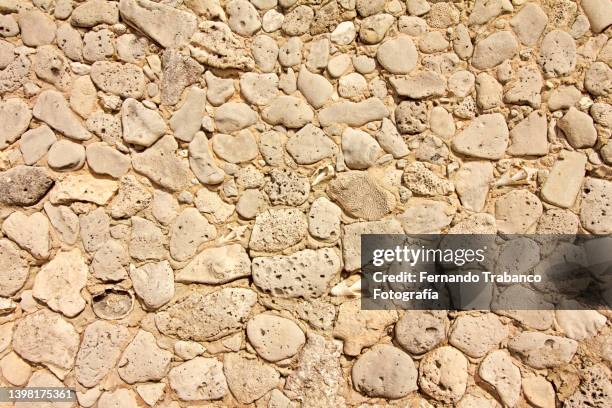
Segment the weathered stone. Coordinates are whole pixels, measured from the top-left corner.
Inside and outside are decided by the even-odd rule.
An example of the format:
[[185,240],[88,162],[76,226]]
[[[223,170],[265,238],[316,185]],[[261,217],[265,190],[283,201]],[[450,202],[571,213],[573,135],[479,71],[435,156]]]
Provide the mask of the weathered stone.
[[359,130],[348,127],[343,131],[341,141],[344,160],[346,164],[350,169],[359,170],[364,170],[374,165],[376,161],[382,154],[382,150],[374,138],[367,133]]
[[407,313],[396,323],[394,331],[396,340],[402,348],[411,353],[417,355],[422,354],[431,350],[446,339],[446,334],[449,324],[446,315],[443,311],[422,311],[418,310],[411,313]]
[[585,172],[585,168],[587,159],[583,154],[578,152],[562,151],[549,174],[541,190],[541,196],[545,201],[563,208],[570,208],[574,203],[582,185]]
[[27,10],[25,9],[21,10],[18,15],[18,21],[22,40],[24,44],[31,47],[35,47],[44,45],[51,44],[55,38],[56,26],[52,19],[41,11],[33,8]]
[[180,399],[188,401],[220,399],[227,394],[228,390],[226,379],[223,373],[223,364],[215,358],[197,357],[171,369],[168,375],[169,383],[172,388]]
[[158,346],[155,338],[151,333],[140,330],[132,340],[123,353],[119,361],[118,368],[119,376],[128,383],[132,384],[136,382],[156,381],[162,378],[166,375],[172,355],[170,351],[164,350]]
[[397,312],[394,310],[365,310],[361,309],[361,299],[352,299],[341,304],[338,313],[333,332],[334,337],[341,339],[344,343],[344,354],[351,356],[356,356],[360,354],[363,348],[372,346],[380,340],[386,328],[397,321]]
[[513,190],[497,199],[495,203],[495,215],[499,231],[509,234],[523,234],[527,233],[534,228],[543,211],[542,204],[536,195],[524,189]]
[[299,72],[297,83],[297,87],[308,102],[311,105],[315,108],[320,108],[329,100],[333,93],[334,89],[333,85],[322,75],[312,73],[303,65]]
[[[242,329],[252,308],[257,300],[257,295],[254,291],[244,288],[225,288],[206,295],[194,292],[176,302],[163,311],[156,314],[155,319],[158,329],[164,334],[177,337],[181,339],[198,341],[215,340],[236,332]],[[191,362],[198,360],[194,358]]]
[[381,218],[392,211],[396,205],[396,201],[394,195],[382,186],[379,181],[367,173],[354,171],[355,172],[342,173],[329,184],[327,191],[330,198],[338,203],[341,208],[351,216],[368,220],[376,220]]
[[466,389],[468,377],[468,360],[456,349],[449,346],[444,346],[436,349],[425,355],[419,366],[419,385],[422,391],[434,399],[444,403],[450,403],[457,402],[463,395]]
[[88,269],[80,250],[74,249],[67,252],[60,252],[47,264],[40,269],[36,276],[32,293],[33,297],[47,304],[52,310],[60,312],[68,317],[73,317],[80,313],[85,307],[86,303],[80,293],[85,286],[87,278]]
[[538,369],[559,367],[560,366],[569,363],[576,351],[577,345],[576,341],[562,337],[553,336],[538,332],[523,332],[509,341],[508,346],[509,350],[519,355],[528,366]]
[[33,110],[33,114],[36,119],[44,122],[51,127],[67,137],[77,140],[88,140],[91,136],[90,132],[85,128],[78,117],[70,108],[63,95],[58,91],[48,90],[41,93],[36,101]]
[[11,98],[0,102],[0,121],[4,124],[2,134],[0,137],[0,149],[3,149],[14,142],[27,130],[32,118],[32,113],[27,105],[22,99],[16,98]]
[[129,250],[131,257],[141,261],[150,260],[158,260],[163,259],[166,252],[164,246],[165,238],[161,230],[152,222],[146,219],[139,217],[131,217],[132,228],[129,245]]
[[504,404],[508,406],[514,406],[519,402],[521,387],[521,373],[519,367],[514,364],[510,356],[504,351],[500,350],[496,350],[487,355],[480,365],[479,370],[479,376],[493,387]]
[[509,134],[505,119],[500,113],[494,113],[479,116],[475,119],[460,133],[453,139],[453,150],[464,155],[491,160],[496,160],[502,158],[507,147]]
[[216,164],[211,154],[206,135],[202,132],[197,132],[189,145],[189,161],[191,169],[201,183],[214,185],[222,182],[225,174]]
[[404,183],[413,193],[425,196],[448,195],[455,189],[453,183],[440,177],[430,170],[421,162],[413,162],[405,168],[403,178]]
[[491,34],[486,38],[476,43],[471,61],[473,66],[478,69],[484,70],[496,67],[504,61],[514,57],[518,50],[518,43],[513,34],[509,31],[501,31]]
[[93,82],[96,86],[103,91],[126,98],[142,99],[145,88],[145,78],[141,68],[133,64],[122,64],[118,62],[102,61],[97,61],[92,65],[90,75]]
[[94,252],[100,248],[110,237],[110,219],[103,207],[100,207],[86,214],[80,215],[79,219],[80,229],[80,234],[84,249],[89,252]]
[[261,25],[261,21],[256,9],[248,0],[232,0],[226,4],[225,8],[228,15],[228,24],[232,31],[242,36],[246,37],[250,36],[260,29]]
[[352,378],[355,388],[359,391],[371,397],[379,397],[391,399],[402,398],[417,389],[417,370],[411,358],[404,352],[390,345],[384,344],[379,344],[359,357],[353,366],[352,371]]
[[174,294],[174,273],[167,260],[156,263],[148,263],[140,267],[130,270],[130,277],[136,294],[142,301],[147,309],[154,310],[159,308],[171,300]]
[[220,133],[215,135],[212,139],[212,148],[217,155],[223,159],[231,163],[238,163],[250,161],[256,157],[258,151],[256,142],[251,132],[247,130],[239,131],[235,136]]
[[297,209],[280,209],[270,209],[258,215],[250,238],[249,247],[256,251],[275,252],[287,248],[296,244],[302,240],[307,233],[307,223],[305,215]]
[[234,212],[234,205],[226,203],[217,193],[204,188],[198,190],[195,201],[195,204],[198,210],[203,213],[208,215],[211,222],[215,224],[220,224],[227,220]]
[[129,255],[126,248],[118,241],[114,240],[107,240],[104,244],[95,254],[92,260],[90,267],[93,275],[97,278],[103,281],[120,281],[127,278],[128,276],[126,268],[129,263]]
[[612,24],[612,20],[610,16],[612,10],[612,6],[607,2],[603,0],[586,0],[580,4],[589,20],[593,32],[598,33],[603,31]]
[[77,381],[87,387],[92,387],[99,383],[112,369],[118,361],[121,351],[127,343],[129,337],[129,333],[126,327],[108,322],[104,321],[95,321],[85,328],[79,351],[76,357],[75,374]]
[[254,358],[239,354],[232,353],[225,356],[223,367],[228,386],[235,398],[242,403],[247,404],[252,402],[260,398],[278,385],[280,378],[280,374],[271,366],[265,364]]
[[249,341],[256,351],[258,355],[270,362],[277,362],[291,357],[298,353],[304,344],[306,339],[304,333],[296,323],[286,318],[269,314],[259,314],[251,319],[247,324],[246,331]]
[[115,408],[113,407],[137,408],[138,404],[136,400],[136,395],[133,391],[124,388],[120,388],[112,392],[107,391],[102,394],[99,399],[97,403],[98,408]]
[[549,149],[547,135],[547,122],[545,114],[539,111],[533,111],[529,116],[514,127],[509,133],[510,139],[510,143],[507,150],[508,154],[516,156],[537,156],[546,155]]
[[[263,72],[273,72],[277,61],[279,52],[279,48],[277,42],[272,37],[265,35],[257,35],[253,41],[252,46],[252,52],[255,63],[261,70]],[[273,10],[265,14],[263,19],[264,29],[266,32],[266,17],[271,13],[275,13],[275,15],[279,16],[282,24],[283,15]],[[276,29],[280,28],[279,24]]]
[[166,125],[162,117],[156,111],[146,108],[143,104],[132,98],[128,98],[124,102],[121,109],[121,113],[123,132],[123,137],[126,142],[146,147],[150,146],[158,140],[166,131]]
[[268,74],[246,73],[240,79],[240,90],[246,101],[252,104],[261,106],[266,105],[278,94],[278,76],[273,73]]
[[120,181],[118,194],[114,197],[109,206],[110,214],[113,218],[126,218],[135,215],[139,212],[148,207],[152,199],[152,195],[144,185],[140,183],[136,177],[130,174],[122,177]]
[[341,347],[337,343],[327,339],[313,332],[309,332],[307,336],[307,343],[299,355],[297,367],[288,377],[285,386],[285,392],[290,398],[299,400],[304,408],[313,408],[323,406],[345,407],[346,403],[341,391],[345,382],[340,364]]
[[482,357],[495,348],[508,336],[508,330],[501,322],[498,317],[491,313],[478,316],[463,315],[456,319],[450,331],[449,338],[449,343],[457,348],[471,357],[478,358]]
[[360,40],[369,45],[381,42],[394,21],[394,17],[391,14],[381,13],[364,18],[361,23],[359,34]]
[[179,52],[175,49],[166,49],[162,55],[162,65],[161,98],[161,103],[165,105],[174,105],[179,102],[182,93],[185,88],[195,82],[197,78],[204,72],[204,68],[196,61],[192,58]]
[[415,75],[400,77],[391,77],[390,81],[399,96],[405,96],[412,99],[422,99],[434,96],[438,97],[443,96],[446,92],[446,82],[443,76],[433,71],[427,70],[415,72]]
[[199,25],[199,31],[192,36],[190,42],[190,49],[193,57],[199,62],[215,68],[224,69],[233,68],[243,70],[252,70],[254,66],[254,62],[249,52],[247,51],[243,41],[234,35],[229,27],[224,23],[212,21],[205,21]]
[[47,159],[47,163],[49,167],[56,171],[74,171],[80,169],[84,165],[86,156],[85,155],[85,149],[82,145],[63,139],[54,143],[49,150]]
[[326,248],[318,250],[303,250],[288,256],[261,257],[253,259],[252,270],[254,283],[262,290],[280,297],[290,297],[311,298],[323,296],[329,289],[331,280],[335,278],[341,267],[340,255],[333,249]]
[[[73,367],[79,346],[79,336],[72,324],[63,319],[60,314],[53,313],[44,309],[28,315],[17,322],[13,333],[13,350],[23,358],[30,362],[44,365],[60,378],[64,378],[67,372]],[[55,340],[51,343],[49,339]]]
[[100,205],[105,205],[110,199],[118,188],[117,182],[115,181],[97,178],[89,175],[74,174],[67,176],[58,182],[52,190],[49,197],[52,204],[65,204],[77,201],[91,202]]
[[192,36],[196,30],[197,24],[197,17],[191,13],[163,4],[156,3],[148,0],[121,0],[119,4],[119,10],[123,20],[134,26],[165,48],[178,48],[186,44]]
[[33,256],[38,259],[48,259],[50,246],[49,237],[49,223],[47,218],[39,211],[27,216],[24,212],[15,211],[6,218],[2,224],[2,230],[6,236],[19,245],[22,249],[26,250]]
[[583,308],[578,302],[572,301],[567,301],[562,304],[562,308],[555,310],[555,317],[557,322],[567,337],[579,341],[584,340],[597,335],[599,331],[603,328],[607,320],[605,316],[595,310],[590,310]]
[[580,219],[583,227],[595,234],[609,234],[612,230],[612,214],[608,211],[609,203],[609,198],[612,193],[612,181],[593,178],[586,178],[583,187],[583,196],[580,214]]
[[548,17],[538,5],[534,3],[527,3],[510,21],[510,25],[521,42],[522,43],[527,46],[531,46],[535,45],[544,31],[548,22]]
[[216,237],[217,231],[215,227],[209,224],[205,217],[201,215],[197,209],[191,208],[187,208],[181,212],[179,216],[175,218],[170,233],[170,253],[173,258],[179,261],[184,261],[190,259],[197,251],[200,245]]
[[125,174],[129,170],[131,163],[129,156],[124,155],[103,142],[95,142],[87,146],[86,153],[88,166],[96,173],[109,175],[115,178],[118,178]]
[[397,216],[401,223],[406,234],[413,234],[440,233],[440,231],[451,223],[455,210],[443,201],[437,201],[421,198],[410,198],[406,204],[406,210],[401,214]]
[[412,40],[408,36],[402,35],[395,38],[387,40],[378,47],[376,56],[379,63],[388,71],[393,74],[406,74],[413,70],[416,66],[417,58],[417,51]]
[[145,175],[154,182],[173,191],[178,191],[188,186],[192,177],[187,162],[176,155],[178,144],[172,136],[166,135],[142,153],[132,153],[132,162],[134,170]]
[[405,156],[409,153],[408,147],[403,139],[400,135],[396,127],[390,119],[383,118],[380,130],[376,134],[376,139],[381,147],[387,152],[393,155],[394,158],[398,159]]
[[74,9],[71,15],[70,23],[78,27],[90,28],[102,24],[112,25],[117,23],[119,19],[118,5],[113,2],[102,0],[90,0],[80,5]]
[[45,156],[50,148],[57,140],[57,138],[52,130],[47,125],[42,125],[36,128],[26,131],[21,137],[19,146],[26,165],[32,165],[37,163],[41,158]]
[[427,106],[425,102],[419,101],[402,101],[396,108],[394,112],[395,122],[400,133],[405,134],[415,134],[420,133],[427,129]]
[[540,57],[539,62],[545,75],[552,77],[561,76],[565,76],[574,70],[576,63],[576,48],[574,40],[569,34],[564,31],[558,30],[553,30],[546,35],[542,41],[540,48]]
[[551,408],[555,407],[555,391],[551,383],[549,382],[543,377],[535,375],[530,375],[522,378],[522,388],[526,399],[535,406],[539,408]]
[[251,274],[251,261],[243,248],[237,244],[231,244],[222,247],[208,248],[199,253],[187,266],[177,272],[176,277],[176,282],[215,284],[223,284]]
[[10,205],[25,206],[33,205],[40,201],[53,185],[54,181],[42,167],[16,166],[8,170],[0,173],[0,202]]
[[328,107],[321,109],[318,114],[320,124],[324,127],[337,123],[342,123],[352,127],[360,127],[367,123],[387,117],[389,113],[387,109],[380,99],[373,97],[361,102],[350,102],[344,101],[335,103]]
[[281,124],[288,128],[300,128],[311,122],[314,116],[313,110],[304,100],[291,96],[278,96],[267,106],[261,112],[262,118],[268,123],[272,125],[277,125]]
[[326,158],[331,157],[338,151],[336,144],[320,129],[310,124],[308,124],[298,131],[294,136],[289,139],[286,145],[287,152],[291,155],[298,164],[312,164]]
[[21,255],[18,247],[10,241],[6,239],[0,239],[0,296],[7,297],[11,296],[21,289],[28,278],[29,272],[29,266],[25,259]]

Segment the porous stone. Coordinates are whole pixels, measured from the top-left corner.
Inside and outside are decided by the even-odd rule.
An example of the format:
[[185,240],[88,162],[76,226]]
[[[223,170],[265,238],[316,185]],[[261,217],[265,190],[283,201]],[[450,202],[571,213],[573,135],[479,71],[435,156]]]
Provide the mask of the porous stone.
[[576,48],[574,40],[568,33],[560,30],[553,30],[546,35],[543,39],[540,48],[540,57],[539,62],[545,74],[550,77],[565,76],[575,69],[576,61]]
[[188,401],[205,400],[213,400],[222,398],[228,391],[227,382],[223,372],[223,364],[215,358],[196,357],[171,369],[168,375],[169,383],[180,399]]
[[254,67],[254,60],[248,51],[246,51],[243,40],[235,36],[229,27],[225,23],[214,21],[205,21],[198,26],[199,30],[191,37],[189,46],[192,56],[199,62],[215,68],[226,69],[252,70]]
[[29,274],[29,265],[21,254],[18,247],[8,239],[0,239],[0,265],[1,269],[0,292],[0,296],[7,297],[11,296],[24,286]]
[[139,212],[148,207],[152,200],[152,196],[145,185],[144,185],[133,175],[129,174],[122,177],[119,181],[119,187],[118,194],[114,197],[109,206],[110,214],[113,218],[126,218],[135,215]]
[[612,217],[608,210],[609,204],[609,197],[612,191],[612,182],[605,180],[590,177],[585,179],[583,186],[583,199],[581,207],[580,216],[581,223],[586,229],[595,234],[606,234],[612,231]]
[[364,172],[354,171],[339,175],[336,179],[331,182],[328,187],[327,192],[330,198],[336,202],[345,212],[354,217],[369,220],[376,220],[381,218],[392,211],[396,205],[396,200],[392,193],[383,187],[377,179]]
[[118,62],[104,61],[96,61],[91,67],[90,76],[96,87],[106,92],[126,98],[142,99],[145,89],[145,78],[141,68],[133,64],[128,63],[124,64]]
[[296,323],[289,319],[271,314],[259,314],[251,319],[247,324],[246,329],[247,336],[250,343],[256,351],[258,355],[270,362],[275,362],[287,359],[297,354],[305,343],[306,339],[303,331]]
[[448,195],[455,189],[453,183],[440,177],[430,170],[421,162],[412,162],[405,168],[403,176],[403,182],[413,193],[425,196]]
[[254,283],[263,291],[281,297],[288,297],[313,298],[323,296],[329,289],[331,280],[335,278],[340,270],[341,261],[339,255],[334,249],[326,248],[318,250],[305,250],[297,252],[289,256],[259,257],[253,259],[252,270]]
[[444,77],[434,71],[428,70],[421,70],[410,76],[396,77],[391,77],[390,81],[392,86],[400,96],[404,96],[413,99],[423,99],[434,96],[438,97],[443,96],[446,92],[446,81]]
[[87,326],[84,331],[82,340],[76,357],[75,368],[75,375],[78,382],[87,387],[93,387],[97,384],[110,372],[117,362],[120,356],[122,350],[127,344],[129,337],[129,333],[126,327],[118,324],[114,324],[106,321],[95,321]]
[[527,190],[523,189],[514,190],[498,198],[495,203],[495,211],[496,223],[499,231],[510,234],[523,234],[533,229],[543,211],[543,207],[538,197]]
[[250,238],[249,246],[252,250],[269,252],[278,251],[287,248],[296,244],[303,239],[307,232],[307,221],[305,215],[297,209],[287,209],[280,208],[276,209],[270,209],[258,215]]
[[184,261],[190,259],[197,251],[202,244],[216,237],[217,231],[215,227],[209,224],[205,217],[196,209],[192,208],[186,208],[175,218],[170,231],[170,239],[169,243],[170,253],[173,258],[179,261]]
[[10,98],[0,102],[0,121],[4,124],[2,134],[0,137],[0,149],[3,149],[14,142],[27,130],[32,118],[32,113],[27,105],[22,99],[16,98]]
[[524,363],[531,367],[538,369],[558,367],[568,363],[576,352],[577,344],[575,340],[550,335],[538,332],[532,332],[526,331],[511,339],[508,344],[508,349],[520,356]]
[[270,180],[264,185],[264,191],[267,195],[273,205],[278,205],[299,206],[307,200],[310,189],[310,185],[308,181],[305,177],[301,177],[296,173],[286,169],[274,169],[269,173]]
[[25,206],[33,205],[40,201],[53,186],[54,181],[43,167],[32,167],[20,165],[0,173],[0,202],[8,205]]
[[425,355],[419,366],[419,385],[422,391],[437,401],[445,403],[450,403],[458,401],[462,397],[466,390],[468,377],[468,362],[465,356],[456,349],[449,346],[444,346],[433,350]]
[[444,312],[438,311],[421,311],[419,310],[412,313],[405,313],[395,326],[394,331],[394,336],[399,345],[405,350],[415,355],[420,355],[431,350],[446,339],[449,322]]
[[113,2],[102,0],[89,0],[74,9],[71,14],[70,23],[78,27],[88,28],[103,24],[113,25],[117,23],[119,19],[118,5]]
[[165,105],[175,105],[180,101],[181,95],[185,88],[195,82],[197,77],[204,73],[204,68],[195,60],[187,55],[183,55],[175,49],[166,49],[162,55],[162,77],[160,89],[161,95],[161,103]]
[[352,369],[352,378],[355,388],[362,393],[372,397],[380,397],[390,399],[397,399],[405,396],[417,389],[417,370],[411,358],[405,353],[399,349],[387,344],[381,344],[375,346],[357,359]]

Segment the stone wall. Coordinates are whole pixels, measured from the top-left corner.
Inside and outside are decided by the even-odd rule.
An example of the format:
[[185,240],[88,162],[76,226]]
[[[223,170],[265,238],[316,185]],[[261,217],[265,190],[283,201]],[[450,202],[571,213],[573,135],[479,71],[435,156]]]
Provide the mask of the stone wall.
[[382,407],[546,407],[611,407],[612,340],[607,310],[466,312],[361,310],[359,296],[359,235],[365,233],[612,233],[612,159],[610,94],[612,86],[611,0],[477,0],[473,1],[401,0],[0,0],[0,369],[2,386],[68,386],[76,389],[81,407]]

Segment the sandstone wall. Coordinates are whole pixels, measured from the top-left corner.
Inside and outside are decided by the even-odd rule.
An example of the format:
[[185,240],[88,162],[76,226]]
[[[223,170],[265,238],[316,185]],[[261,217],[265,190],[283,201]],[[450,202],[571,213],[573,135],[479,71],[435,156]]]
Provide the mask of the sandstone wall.
[[359,310],[359,235],[365,233],[612,233],[612,145],[610,141],[612,73],[611,0],[477,0],[473,1],[401,0],[0,0],[0,385],[75,387],[81,407],[382,407],[612,406],[611,376],[612,340],[607,310],[467,312]]

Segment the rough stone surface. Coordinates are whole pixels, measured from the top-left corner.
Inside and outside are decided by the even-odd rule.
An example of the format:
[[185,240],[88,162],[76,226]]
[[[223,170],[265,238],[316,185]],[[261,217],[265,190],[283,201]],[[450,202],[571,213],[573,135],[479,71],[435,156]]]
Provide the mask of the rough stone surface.
[[[76,387],[77,402],[42,402],[38,405],[110,408],[214,406],[272,408],[347,408],[455,406],[459,408],[611,406],[612,339],[605,305],[582,305],[574,294],[586,284],[581,271],[556,266],[586,263],[599,284],[603,281],[611,231],[612,91],[611,1],[441,0],[0,0],[0,373],[3,386]],[[403,234],[412,242],[417,234],[499,234],[481,266],[514,279],[528,272],[544,273],[545,282],[486,284],[478,299],[491,304],[474,310],[404,310],[389,303],[389,310],[363,310],[361,240],[364,234]],[[570,234],[593,234],[583,252]],[[384,289],[404,290],[404,283],[386,282]]]

